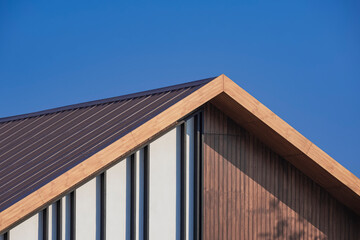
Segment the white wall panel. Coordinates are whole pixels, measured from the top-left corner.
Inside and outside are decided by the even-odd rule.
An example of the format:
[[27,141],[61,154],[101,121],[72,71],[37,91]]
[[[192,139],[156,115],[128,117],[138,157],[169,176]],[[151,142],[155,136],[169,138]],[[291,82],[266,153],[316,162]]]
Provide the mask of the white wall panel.
[[97,208],[96,201],[96,179],[94,178],[88,182],[77,189],[76,190],[76,205],[75,209],[76,221],[75,225],[76,229],[75,233],[76,235],[76,239],[90,239],[88,240],[96,239],[96,206]]
[[186,240],[192,240],[194,235],[194,178],[194,117],[186,121]]
[[70,240],[71,236],[71,198],[70,194],[69,194],[64,197],[63,197],[61,201],[62,207],[62,239],[65,240]]
[[136,234],[135,239],[137,240],[141,240],[143,239],[144,231],[144,224],[143,226],[144,220],[144,150],[142,149],[138,151],[137,150],[135,157],[136,179],[136,230]]
[[180,222],[177,221],[177,187],[177,161],[180,161],[179,154],[176,146],[180,144],[177,140],[177,129],[172,130],[150,144],[150,170],[149,183],[150,187],[149,196],[149,239],[176,239],[177,226]]
[[130,181],[126,181],[130,176],[130,169],[129,159],[125,159],[123,160],[106,171],[106,234],[107,240],[122,240],[129,239],[129,229],[128,231],[130,220],[130,208],[127,209],[127,204],[129,204],[130,190]]
[[10,239],[13,240],[39,240],[39,233],[38,235],[39,229],[39,214],[35,214],[35,215],[10,230],[9,235],[10,233]]
[[56,235],[55,230],[56,226],[54,224],[54,208],[55,204],[51,204],[48,208],[48,235],[50,240],[55,240],[56,238],[54,237],[52,237]]
[[56,238],[57,232],[56,234],[57,228],[56,229],[57,223],[57,216],[56,203],[52,203],[48,208],[49,214],[48,218],[49,220],[48,229],[49,227],[49,239],[56,240]]

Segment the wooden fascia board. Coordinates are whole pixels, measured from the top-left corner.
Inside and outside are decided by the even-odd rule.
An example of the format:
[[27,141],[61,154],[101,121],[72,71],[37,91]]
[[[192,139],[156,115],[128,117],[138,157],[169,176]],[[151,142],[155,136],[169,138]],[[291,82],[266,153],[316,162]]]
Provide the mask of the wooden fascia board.
[[113,164],[118,160],[123,158],[157,134],[171,126],[179,120],[221,93],[223,92],[223,88],[224,74],[216,78],[188,96],[178,102],[150,120],[107,147],[90,157],[44,186],[14,204],[0,213],[0,233],[2,233],[19,223],[49,204],[69,191],[69,189],[73,189],[93,177],[97,174]]
[[[282,156],[331,193],[335,197],[360,215],[360,179],[358,178],[314,144],[257,100],[227,77],[224,75],[224,93],[242,108],[249,112],[251,117],[245,119],[238,115],[238,120],[245,128],[254,129],[258,128],[262,125],[264,125],[281,138],[279,144],[290,145],[280,154]],[[266,136],[261,136],[262,133],[258,131],[256,136],[266,138]],[[307,166],[308,162],[314,168]],[[322,176],[315,176],[321,172]],[[227,104],[225,101],[221,104]]]

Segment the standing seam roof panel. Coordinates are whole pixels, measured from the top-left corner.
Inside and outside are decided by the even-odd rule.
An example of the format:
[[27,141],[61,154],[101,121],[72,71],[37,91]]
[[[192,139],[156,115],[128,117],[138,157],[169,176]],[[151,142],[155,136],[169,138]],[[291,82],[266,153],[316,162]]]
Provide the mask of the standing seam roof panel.
[[198,81],[150,91],[69,106],[28,114],[0,119],[0,212],[46,184],[62,174],[141,125],[212,80],[213,78]]

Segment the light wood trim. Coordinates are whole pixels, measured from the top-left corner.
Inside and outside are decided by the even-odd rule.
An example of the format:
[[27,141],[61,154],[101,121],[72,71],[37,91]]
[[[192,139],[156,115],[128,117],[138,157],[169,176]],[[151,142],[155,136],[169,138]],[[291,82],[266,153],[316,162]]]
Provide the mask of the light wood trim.
[[166,129],[177,121],[219,94],[223,91],[223,87],[224,75],[221,75],[207,84],[167,109],[158,115],[136,129],[115,142],[87,159],[52,181],[11,206],[0,213],[0,233],[5,231],[14,225],[24,220],[32,214],[39,210],[46,205],[50,203],[78,185],[83,183],[116,161],[122,158],[160,132]]

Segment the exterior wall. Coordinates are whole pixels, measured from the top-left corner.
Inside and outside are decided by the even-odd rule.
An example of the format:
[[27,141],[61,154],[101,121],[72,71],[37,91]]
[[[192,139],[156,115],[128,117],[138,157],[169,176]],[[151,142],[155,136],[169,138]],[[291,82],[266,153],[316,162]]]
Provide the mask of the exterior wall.
[[205,108],[204,117],[204,213],[204,239],[334,239],[338,240],[360,239],[359,228],[359,217],[336,200],[323,189],[241,127],[235,123],[209,103]]

